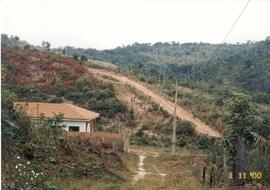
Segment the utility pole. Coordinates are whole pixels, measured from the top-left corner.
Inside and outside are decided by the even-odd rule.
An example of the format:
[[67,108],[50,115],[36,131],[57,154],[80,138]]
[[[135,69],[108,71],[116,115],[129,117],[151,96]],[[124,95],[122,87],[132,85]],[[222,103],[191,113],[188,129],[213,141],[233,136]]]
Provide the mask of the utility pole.
[[[161,72],[160,74],[161,69],[159,67],[159,95],[161,96]],[[158,108],[160,111],[161,103],[161,97],[159,99],[159,108]]]
[[163,67],[164,74],[163,79],[163,84],[165,87],[166,81],[166,76],[165,71],[165,67]]
[[150,71],[150,67],[148,70],[148,83],[150,83],[150,73],[151,75]]
[[174,157],[175,155],[175,151],[176,135],[176,113],[177,99],[177,95],[178,97],[177,92],[177,79],[176,79],[175,94],[175,99],[174,108],[173,123],[173,127],[172,142],[172,151],[171,153]]

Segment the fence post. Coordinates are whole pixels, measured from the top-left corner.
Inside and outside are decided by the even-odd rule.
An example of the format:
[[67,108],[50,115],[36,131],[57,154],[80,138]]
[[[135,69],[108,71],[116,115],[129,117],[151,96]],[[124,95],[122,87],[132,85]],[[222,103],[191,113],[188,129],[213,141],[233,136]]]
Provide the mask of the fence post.
[[203,172],[202,179],[203,185],[205,183],[205,179],[206,171],[206,166],[203,167]]
[[213,183],[213,177],[214,171],[214,167],[212,166],[210,174],[209,185],[210,189],[212,187]]

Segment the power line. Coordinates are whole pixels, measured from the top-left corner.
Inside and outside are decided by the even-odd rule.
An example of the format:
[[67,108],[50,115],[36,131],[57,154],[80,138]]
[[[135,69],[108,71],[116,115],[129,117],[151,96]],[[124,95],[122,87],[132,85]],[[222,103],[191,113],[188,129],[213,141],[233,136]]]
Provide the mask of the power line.
[[245,5],[240,13],[236,19],[227,33],[224,38],[222,42],[216,49],[209,60],[210,63],[214,57],[215,55],[216,57],[217,53],[221,47],[225,42],[232,31],[233,29],[236,25],[243,14],[247,7],[251,1],[252,0],[247,0],[246,4]]

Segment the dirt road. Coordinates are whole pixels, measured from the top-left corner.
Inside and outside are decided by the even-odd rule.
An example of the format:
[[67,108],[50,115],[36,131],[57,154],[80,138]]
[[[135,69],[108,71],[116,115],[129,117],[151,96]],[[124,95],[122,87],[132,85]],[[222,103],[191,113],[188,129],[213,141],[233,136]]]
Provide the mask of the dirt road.
[[[89,68],[89,71],[93,73],[98,75],[102,75],[110,77],[116,80],[125,84],[127,84],[135,88],[143,93],[147,96],[151,97],[151,100],[156,103],[160,103],[161,107],[165,110],[169,112],[171,114],[173,114],[174,106],[174,104],[170,101],[151,90],[145,86],[141,83],[130,79],[129,78],[119,74],[105,70],[99,69],[95,69]],[[213,129],[209,126],[183,109],[183,107],[179,106],[177,106],[177,111],[176,113],[178,118],[192,122],[195,126],[195,129],[200,133],[215,137],[220,137],[221,135],[220,133]]]
[[151,151],[146,151],[141,149],[135,150],[137,149],[131,149],[128,151],[134,153],[139,157],[138,168],[138,169],[135,176],[133,178],[133,184],[137,183],[139,180],[143,180],[145,177],[145,175],[152,175],[159,176],[163,177],[167,175],[165,173],[161,173],[155,165],[152,165],[153,169],[154,167],[154,172],[146,172],[145,168],[144,167],[145,164],[144,161],[146,157],[150,157],[154,159],[158,157],[159,155],[159,153]]

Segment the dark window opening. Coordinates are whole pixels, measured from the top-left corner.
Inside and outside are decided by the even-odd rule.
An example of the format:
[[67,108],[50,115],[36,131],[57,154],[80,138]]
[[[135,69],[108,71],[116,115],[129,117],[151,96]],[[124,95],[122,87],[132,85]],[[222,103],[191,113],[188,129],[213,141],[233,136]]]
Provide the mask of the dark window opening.
[[79,131],[79,126],[69,126],[69,131]]

